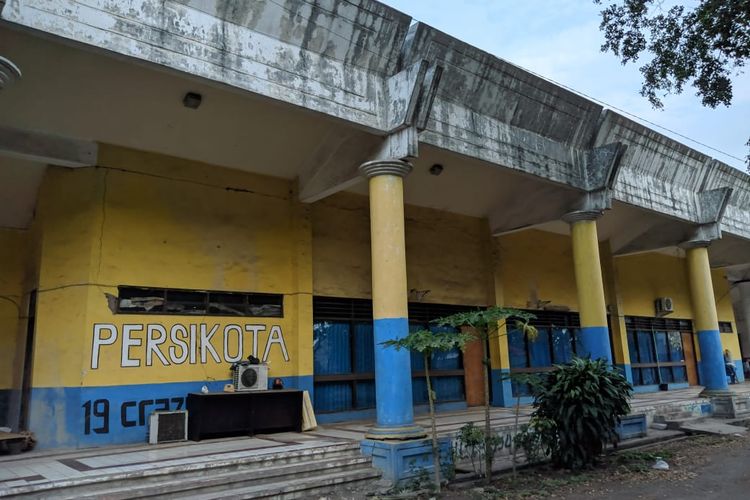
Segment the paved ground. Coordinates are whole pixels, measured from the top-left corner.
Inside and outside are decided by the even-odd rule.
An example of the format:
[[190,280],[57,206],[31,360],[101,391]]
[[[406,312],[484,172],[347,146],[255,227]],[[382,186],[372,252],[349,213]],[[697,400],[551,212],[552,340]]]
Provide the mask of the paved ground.
[[671,465],[671,471],[648,471],[642,478],[631,481],[601,481],[579,487],[576,492],[557,498],[579,499],[604,498],[614,500],[653,499],[678,499],[682,500],[699,499],[703,500],[750,498],[750,438],[717,438],[712,444],[697,443],[690,449],[690,442],[686,442],[687,448],[684,453],[696,455],[691,457],[677,456]]
[[[294,449],[324,446],[333,442],[358,441],[364,437],[364,433],[373,423],[369,421],[358,421],[323,425],[314,431],[300,434],[285,433],[262,436],[248,437],[157,445],[138,445],[76,450],[34,451],[12,456],[0,456],[0,497],[4,488],[16,486],[141,470],[158,466],[186,464],[205,461],[208,457],[220,459],[238,456],[260,455]],[[700,386],[682,390],[636,395],[632,401],[633,413],[639,413],[647,409],[661,406],[706,401],[698,397]],[[438,432],[442,435],[451,435],[467,422],[482,423],[484,418],[482,408],[471,408],[466,410],[441,414],[438,420]],[[491,408],[492,427],[498,428],[513,425],[514,410],[505,408]],[[531,407],[521,407],[521,423],[527,421]],[[430,425],[427,416],[422,415],[416,421],[426,428]],[[750,391],[750,384],[731,387],[737,391]]]

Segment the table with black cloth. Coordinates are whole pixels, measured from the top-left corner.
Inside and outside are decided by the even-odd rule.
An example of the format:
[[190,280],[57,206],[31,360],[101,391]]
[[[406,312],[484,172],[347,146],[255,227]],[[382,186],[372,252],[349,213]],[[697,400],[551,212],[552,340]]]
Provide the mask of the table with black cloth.
[[188,411],[188,439],[195,441],[209,437],[220,437],[289,431],[302,432],[302,417],[303,391],[291,389],[276,390],[200,393],[188,393],[186,407]]

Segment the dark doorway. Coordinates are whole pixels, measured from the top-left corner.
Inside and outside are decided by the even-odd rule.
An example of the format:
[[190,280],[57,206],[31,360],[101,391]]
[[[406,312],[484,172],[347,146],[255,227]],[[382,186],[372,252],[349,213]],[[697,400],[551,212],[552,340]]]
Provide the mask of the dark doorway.
[[23,430],[28,428],[28,422],[33,369],[34,334],[35,330],[35,319],[37,295],[37,291],[34,290],[30,292],[27,319],[27,327],[23,371],[21,402],[19,421],[19,428]]

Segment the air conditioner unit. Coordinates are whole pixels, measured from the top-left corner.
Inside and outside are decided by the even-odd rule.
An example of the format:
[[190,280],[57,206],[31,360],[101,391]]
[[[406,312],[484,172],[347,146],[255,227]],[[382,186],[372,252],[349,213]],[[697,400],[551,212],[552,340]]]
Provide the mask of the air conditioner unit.
[[264,364],[237,364],[233,371],[233,381],[236,391],[256,391],[268,389],[268,366]]
[[154,411],[149,417],[149,443],[154,444],[187,440],[188,420],[188,413],[185,409],[178,411]]
[[660,297],[655,300],[655,308],[657,317],[662,317],[670,314],[674,312],[674,307],[672,298],[668,297]]

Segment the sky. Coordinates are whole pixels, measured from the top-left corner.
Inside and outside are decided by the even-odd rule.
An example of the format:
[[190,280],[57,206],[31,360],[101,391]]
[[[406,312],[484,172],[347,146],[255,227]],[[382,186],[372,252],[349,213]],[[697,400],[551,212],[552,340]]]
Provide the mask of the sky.
[[[693,87],[686,87],[682,95],[664,97],[664,108],[656,111],[639,92],[642,81],[638,63],[623,66],[613,54],[599,51],[604,38],[599,29],[601,7],[590,0],[380,0],[414,18],[508,61],[602,102],[605,106],[636,115],[646,125],[736,168],[745,170],[744,159],[748,153],[747,141],[750,136],[750,73],[741,75],[733,79],[734,95],[732,106],[713,109],[702,107]],[[652,122],[703,144],[696,143],[643,121]]]

